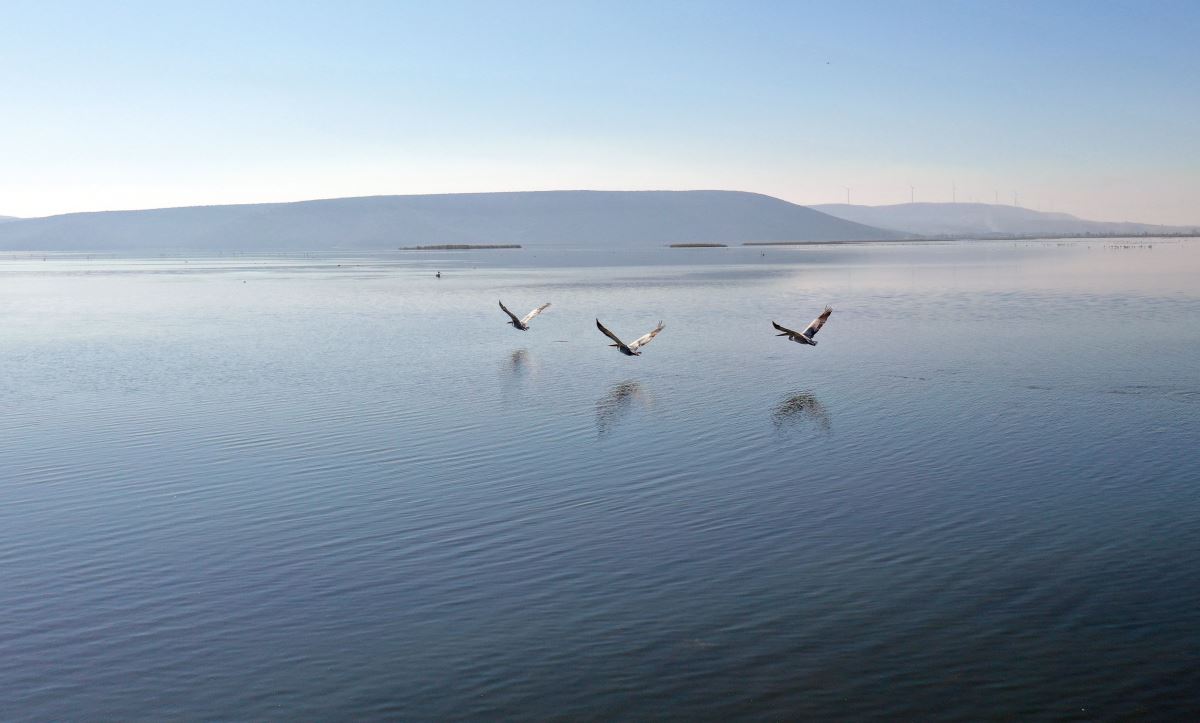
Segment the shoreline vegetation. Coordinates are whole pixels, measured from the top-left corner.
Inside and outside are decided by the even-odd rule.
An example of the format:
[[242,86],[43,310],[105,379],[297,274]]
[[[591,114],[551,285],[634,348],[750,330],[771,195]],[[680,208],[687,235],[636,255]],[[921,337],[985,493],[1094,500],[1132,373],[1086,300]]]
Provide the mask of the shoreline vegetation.
[[1126,239],[1136,240],[1200,238],[1200,232],[1195,233],[1176,233],[1102,234],[1094,233],[1072,234],[1023,234],[1001,235],[946,235],[914,237],[910,239],[881,241],[869,240],[803,241],[765,241],[743,242],[742,247],[829,245],[877,244],[970,241],[1031,241],[1076,240],[1080,241],[1097,240]]
[[829,245],[860,244],[887,243],[895,243],[899,242],[903,243],[917,241],[926,241],[931,239],[914,238],[912,239],[898,239],[885,241],[863,240],[842,240],[820,241],[805,240],[791,241],[761,241],[743,242],[742,247],[788,246]]
[[398,247],[399,250],[406,251],[434,251],[457,250],[480,250],[503,249],[520,249],[523,247],[519,244],[437,244],[435,245],[423,245],[402,247]]
[[1098,233],[1094,232],[1074,233],[1016,234],[970,234],[927,236],[922,238],[929,240],[982,241],[1054,240],[1126,239],[1183,238],[1200,238],[1200,230],[1190,232],[1171,232],[1155,233],[1151,232],[1133,233]]
[[[348,250],[329,247],[321,249],[293,250],[282,248],[249,250],[207,249],[202,248],[134,251],[118,249],[77,250],[73,249],[0,249],[0,259],[7,260],[42,258],[90,260],[98,259],[141,258],[233,257],[258,258],[318,258],[332,254],[369,255],[387,250]],[[977,242],[1098,241],[1128,240],[1139,246],[1155,240],[1200,239],[1199,233],[1123,234],[1048,234],[989,236],[948,235],[889,240],[845,240],[747,241],[736,245],[741,247],[798,247],[876,244],[889,245],[905,245],[929,243]],[[398,251],[454,251],[523,249],[522,244],[439,244],[397,247]],[[735,245],[709,242],[673,243],[661,248],[728,248]]]

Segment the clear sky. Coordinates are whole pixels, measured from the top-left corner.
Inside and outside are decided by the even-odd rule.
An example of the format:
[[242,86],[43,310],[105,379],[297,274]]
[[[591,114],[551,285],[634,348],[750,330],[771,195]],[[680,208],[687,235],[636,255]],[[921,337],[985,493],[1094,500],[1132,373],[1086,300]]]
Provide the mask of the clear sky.
[[388,194],[551,189],[729,189],[761,192],[799,203],[840,202],[879,204],[923,200],[999,200],[1098,219],[1200,224],[1200,1],[798,2],[302,2],[0,2],[0,214],[32,216],[72,211]]

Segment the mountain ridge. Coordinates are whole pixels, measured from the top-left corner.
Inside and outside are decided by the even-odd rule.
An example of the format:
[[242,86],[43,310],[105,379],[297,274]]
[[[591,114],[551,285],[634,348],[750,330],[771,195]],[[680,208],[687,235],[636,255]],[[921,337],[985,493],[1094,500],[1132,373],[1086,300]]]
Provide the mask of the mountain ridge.
[[911,237],[842,219],[770,196],[748,192],[712,190],[676,191],[609,191],[567,190],[518,192],[368,196],[274,203],[195,206],[133,210],[81,212],[7,222],[0,229],[0,248],[15,250],[382,250],[414,245],[511,243],[532,246],[587,246],[637,248],[692,242],[890,240]]
[[1136,235],[1162,233],[1191,233],[1198,227],[1156,225],[1131,222],[1092,221],[1061,212],[1043,212],[1017,206],[979,203],[946,203],[920,202],[877,206],[845,204],[818,204],[810,207],[843,219],[887,229],[930,237],[976,237],[980,238],[1050,234]]

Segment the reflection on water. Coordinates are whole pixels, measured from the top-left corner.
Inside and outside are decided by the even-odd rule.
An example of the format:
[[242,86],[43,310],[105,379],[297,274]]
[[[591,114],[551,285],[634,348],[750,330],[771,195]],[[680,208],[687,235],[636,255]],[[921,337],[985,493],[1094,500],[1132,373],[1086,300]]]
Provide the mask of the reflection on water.
[[520,348],[512,351],[507,361],[506,368],[508,375],[514,379],[519,379],[527,375],[530,370],[530,358],[528,352],[525,348]]
[[606,395],[596,402],[596,424],[598,435],[603,436],[612,430],[614,425],[628,413],[635,401],[644,401],[644,394],[641,384],[634,380],[627,380],[619,383]]
[[519,348],[511,351],[503,356],[499,370],[500,390],[501,396],[508,405],[522,405],[528,391],[529,385],[533,384],[537,373],[537,365],[535,357],[525,348]]
[[798,424],[811,424],[827,434],[831,429],[830,415],[824,405],[810,392],[801,392],[788,397],[779,403],[775,408],[772,414],[772,421],[777,429]]

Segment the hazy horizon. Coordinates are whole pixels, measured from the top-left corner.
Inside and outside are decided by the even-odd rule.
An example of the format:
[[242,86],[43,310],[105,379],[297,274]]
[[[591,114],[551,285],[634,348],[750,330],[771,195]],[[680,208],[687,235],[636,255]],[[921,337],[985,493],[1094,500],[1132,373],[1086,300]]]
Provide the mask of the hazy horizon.
[[1200,132],[1191,121],[1200,107],[1195,83],[1200,57],[1191,40],[1200,8],[1187,2],[1018,4],[1003,6],[868,3],[849,7],[800,4],[661,3],[640,7],[584,2],[567,5],[446,3],[432,6],[363,2],[347,6],[215,3],[201,8],[136,2],[116,7],[74,3],[10,6],[0,40],[0,78],[9,111],[0,119],[0,216],[37,217],[59,213],[384,195],[584,189],[724,189],[761,193],[802,205],[846,202],[869,205],[952,200],[1007,204],[1096,220],[1195,225]]

